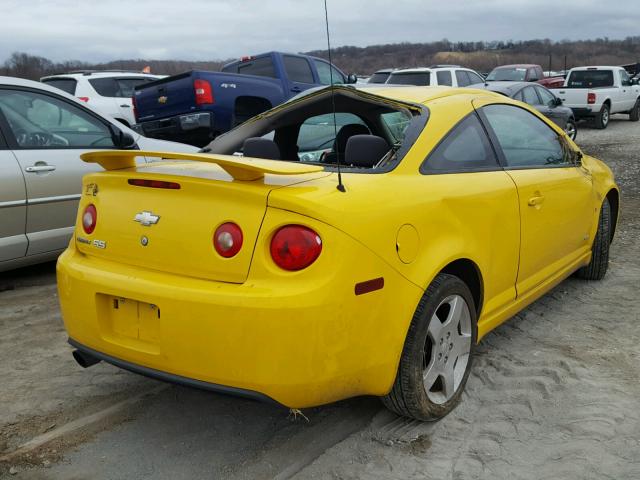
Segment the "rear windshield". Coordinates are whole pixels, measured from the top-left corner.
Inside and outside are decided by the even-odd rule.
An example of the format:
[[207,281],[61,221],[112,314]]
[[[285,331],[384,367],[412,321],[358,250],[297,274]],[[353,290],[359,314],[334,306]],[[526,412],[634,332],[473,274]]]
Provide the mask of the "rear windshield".
[[390,72],[383,72],[381,73],[375,73],[369,78],[368,83],[379,84],[385,83],[389,77],[390,76]]
[[402,85],[407,85],[426,86],[430,85],[430,72],[416,72],[414,73],[392,73],[387,83],[391,84]]
[[54,78],[50,79],[45,79],[41,81],[48,85],[59,89],[64,91],[69,94],[74,95],[75,93],[77,83],[75,79],[67,78]]
[[106,97],[125,98],[129,98],[133,96],[135,87],[156,80],[152,78],[141,78],[100,78],[90,79],[89,82],[99,95]]
[[567,85],[570,87],[584,88],[605,87],[614,86],[613,77],[613,71],[609,70],[583,70],[581,71],[575,71],[571,73]]
[[242,74],[277,78],[271,55],[242,63],[238,64],[237,69],[237,73]]
[[498,68],[489,73],[486,79],[488,81],[525,81],[527,70],[526,68]]

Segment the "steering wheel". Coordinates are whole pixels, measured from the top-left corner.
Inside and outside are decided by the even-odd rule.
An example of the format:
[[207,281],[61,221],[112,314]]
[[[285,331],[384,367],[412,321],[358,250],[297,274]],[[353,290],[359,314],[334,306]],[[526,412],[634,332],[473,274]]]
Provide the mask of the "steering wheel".
[[16,129],[14,132],[17,143],[22,147],[35,147],[58,146],[69,146],[68,140],[58,135],[47,132],[28,132],[23,129]]

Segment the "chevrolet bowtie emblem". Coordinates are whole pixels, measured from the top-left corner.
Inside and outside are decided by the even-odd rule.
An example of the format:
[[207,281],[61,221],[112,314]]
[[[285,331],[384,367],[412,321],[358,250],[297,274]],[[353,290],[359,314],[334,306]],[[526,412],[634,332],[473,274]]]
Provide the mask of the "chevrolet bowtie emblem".
[[146,211],[135,214],[134,221],[139,223],[143,226],[150,226],[159,222],[160,216],[156,215],[155,216],[152,212]]

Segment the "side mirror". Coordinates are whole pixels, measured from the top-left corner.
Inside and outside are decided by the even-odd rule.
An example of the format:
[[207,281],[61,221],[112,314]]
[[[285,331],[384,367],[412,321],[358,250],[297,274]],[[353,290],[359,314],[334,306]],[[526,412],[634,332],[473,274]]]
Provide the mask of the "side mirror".
[[114,142],[117,147],[124,150],[137,148],[136,142],[134,138],[130,133],[122,131],[123,130],[119,130],[115,132],[115,140]]
[[581,167],[582,165],[582,161],[583,155],[582,153],[578,151],[579,152],[575,152],[575,156],[574,157],[576,166]]
[[355,84],[357,81],[358,80],[356,74],[352,74],[354,73],[347,75],[347,79],[346,83],[349,84]]
[[562,99],[558,97],[555,97],[553,104],[555,106],[561,106],[563,103]]
[[631,79],[631,85],[638,85],[640,82],[640,78],[635,78]]

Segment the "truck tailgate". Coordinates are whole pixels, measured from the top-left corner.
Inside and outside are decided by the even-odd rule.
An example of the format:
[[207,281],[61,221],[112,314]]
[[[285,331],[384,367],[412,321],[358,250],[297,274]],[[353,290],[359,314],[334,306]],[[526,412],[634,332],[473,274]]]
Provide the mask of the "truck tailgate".
[[169,117],[190,112],[196,110],[194,83],[194,79],[193,72],[185,72],[185,73],[169,77],[153,82],[139,86],[134,93],[138,122],[143,122],[156,119]]

